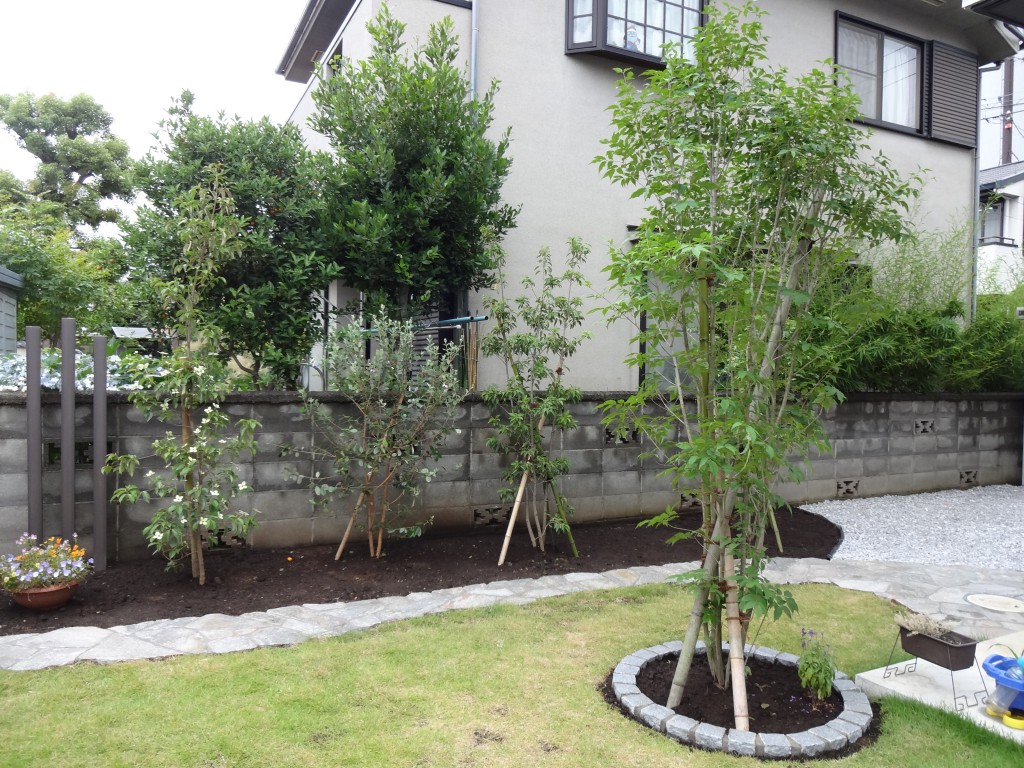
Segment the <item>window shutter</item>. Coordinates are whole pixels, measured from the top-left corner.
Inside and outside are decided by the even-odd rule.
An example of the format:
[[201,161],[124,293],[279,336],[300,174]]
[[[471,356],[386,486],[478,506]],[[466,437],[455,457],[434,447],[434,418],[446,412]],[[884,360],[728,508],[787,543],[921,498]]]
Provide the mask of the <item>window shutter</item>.
[[927,69],[930,76],[927,90],[928,96],[929,135],[933,138],[972,148],[976,146],[978,114],[978,60],[974,54],[934,40],[931,45],[931,66]]

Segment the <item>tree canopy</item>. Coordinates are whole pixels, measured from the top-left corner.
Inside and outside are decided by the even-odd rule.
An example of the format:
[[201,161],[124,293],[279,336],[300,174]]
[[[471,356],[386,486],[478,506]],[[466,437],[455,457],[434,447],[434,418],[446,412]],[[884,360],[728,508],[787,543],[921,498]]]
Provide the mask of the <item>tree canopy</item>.
[[35,177],[28,182],[28,191],[63,208],[68,222],[72,227],[82,224],[95,228],[102,222],[117,222],[120,217],[118,211],[103,204],[112,200],[132,200],[131,160],[127,143],[110,132],[112,118],[91,96],[79,94],[66,101],[51,94],[40,96],[25,93],[17,95],[0,95],[0,123],[17,138],[19,145],[40,160]]
[[439,306],[451,293],[490,285],[492,268],[483,231],[487,227],[498,239],[515,224],[517,209],[501,202],[501,187],[510,170],[508,131],[495,142],[488,138],[497,86],[493,83],[479,99],[472,99],[468,79],[455,63],[459,47],[450,18],[431,27],[424,46],[406,54],[403,38],[405,27],[383,6],[368,28],[375,44],[371,55],[361,62],[340,57],[318,73],[318,85],[313,95],[317,108],[309,124],[328,139],[335,153],[322,172],[325,224],[330,255],[341,268],[344,283],[366,293],[375,307],[380,301],[406,314]]
[[61,317],[75,317],[84,328],[107,332],[111,324],[120,324],[133,312],[128,287],[118,279],[121,273],[120,244],[103,239],[91,240],[88,248],[81,247],[72,236],[60,206],[30,197],[22,200],[12,200],[0,191],[0,264],[22,276],[24,283],[18,298],[17,333],[22,336],[26,325],[41,326],[43,338],[55,340],[59,335]]
[[295,125],[276,126],[266,118],[256,121],[200,116],[193,112],[194,95],[186,91],[174,102],[161,126],[159,153],[149,155],[137,164],[137,180],[151,204],[140,209],[137,222],[126,229],[129,248],[147,261],[158,275],[171,276],[182,252],[179,200],[214,165],[233,199],[241,244],[238,254],[218,265],[217,278],[204,288],[200,303],[209,323],[221,329],[221,349],[256,379],[269,373],[275,385],[294,386],[299,369],[317,338],[320,308],[317,292],[326,287],[339,271],[320,255],[319,204],[312,156]]

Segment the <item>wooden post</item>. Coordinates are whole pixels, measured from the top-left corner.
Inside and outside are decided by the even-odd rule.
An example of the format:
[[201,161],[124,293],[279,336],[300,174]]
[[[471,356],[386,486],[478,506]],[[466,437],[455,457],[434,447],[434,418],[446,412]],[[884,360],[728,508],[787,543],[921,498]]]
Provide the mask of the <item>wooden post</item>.
[[71,539],[75,532],[75,408],[76,397],[75,366],[76,361],[75,336],[75,322],[73,318],[61,318],[61,360],[60,439],[61,450],[60,459],[61,491],[61,536],[66,539]]
[[37,326],[27,326],[26,330],[26,387],[27,427],[27,477],[28,513],[27,530],[39,540],[43,540],[42,484],[42,427],[41,404],[41,329]]

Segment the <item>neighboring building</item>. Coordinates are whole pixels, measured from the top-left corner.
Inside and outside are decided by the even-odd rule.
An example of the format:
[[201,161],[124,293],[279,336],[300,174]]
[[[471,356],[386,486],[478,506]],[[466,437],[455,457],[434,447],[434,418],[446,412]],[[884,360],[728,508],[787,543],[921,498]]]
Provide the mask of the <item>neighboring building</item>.
[[[641,204],[602,178],[592,159],[602,151],[601,140],[610,134],[608,108],[615,98],[617,76],[613,69],[629,63],[650,67],[663,40],[686,41],[700,23],[701,0],[476,0],[476,7],[460,0],[389,0],[393,14],[407,24],[407,41],[424,38],[430,24],[450,15],[461,38],[465,64],[482,85],[500,80],[494,126],[512,126],[512,173],[503,190],[508,201],[523,204],[517,227],[506,239],[513,283],[532,268],[535,254],[546,244],[556,254],[569,237],[577,234],[593,246],[588,273],[598,295],[607,287],[601,271],[607,247],[629,243],[629,228],[641,218]],[[963,8],[958,0],[761,0],[770,61],[798,73],[831,58],[849,72],[864,102],[865,124],[873,129],[871,144],[891,158],[901,173],[921,173],[926,181],[920,208],[925,228],[944,228],[970,214],[976,205],[978,97],[978,68],[1014,55],[1020,42],[1002,22]],[[365,27],[382,0],[310,0],[278,70],[285,78],[311,84],[291,119],[305,128],[310,146],[327,149],[326,141],[305,126],[312,105],[314,63],[340,54],[357,58],[368,55],[371,43]],[[631,329],[622,324],[608,327],[596,316],[590,325],[597,339],[583,347],[571,363],[570,380],[590,391],[634,389],[638,373],[621,362],[629,352]],[[503,373],[493,361],[480,360],[480,387],[496,382]],[[1019,4],[982,1],[982,12],[999,14]],[[479,297],[470,296],[467,309],[479,313]]]
[[979,174],[980,188],[980,216],[978,258],[978,292],[1005,293],[1024,282],[1024,260],[1021,249],[1024,238],[1024,160],[983,170]]
[[0,353],[11,353],[17,351],[17,303],[18,295],[23,285],[21,276],[5,268],[0,267]]

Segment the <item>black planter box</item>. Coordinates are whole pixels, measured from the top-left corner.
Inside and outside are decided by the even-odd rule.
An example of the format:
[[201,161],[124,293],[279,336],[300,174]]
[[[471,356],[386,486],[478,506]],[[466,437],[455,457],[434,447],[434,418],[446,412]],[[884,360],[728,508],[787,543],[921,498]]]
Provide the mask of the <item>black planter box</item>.
[[911,632],[901,626],[900,631],[900,640],[902,648],[907,653],[953,671],[968,669],[974,664],[977,641],[955,632],[948,632],[939,637],[934,637],[924,634]]

